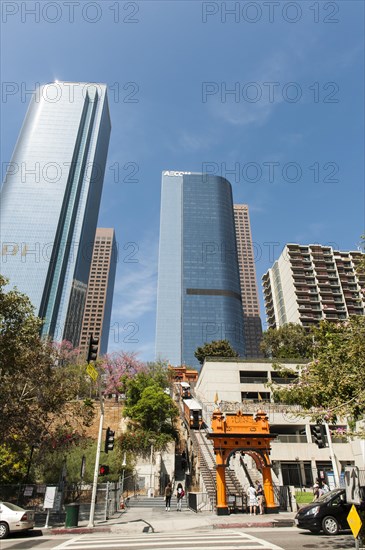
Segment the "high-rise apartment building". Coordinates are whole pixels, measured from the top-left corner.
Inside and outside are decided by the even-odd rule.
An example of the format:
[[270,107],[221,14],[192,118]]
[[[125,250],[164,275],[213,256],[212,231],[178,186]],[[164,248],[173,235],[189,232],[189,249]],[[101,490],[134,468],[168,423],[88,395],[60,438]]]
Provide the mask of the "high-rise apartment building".
[[156,340],[156,356],[167,360],[174,365],[200,366],[194,355],[197,347],[214,340],[227,339],[240,356],[245,356],[242,306],[237,257],[231,184],[222,177],[196,173],[165,171],[162,178],[157,307]]
[[260,344],[262,337],[262,326],[260,314],[256,274],[248,205],[242,204],[234,204],[234,216],[236,235],[238,260],[244,321],[244,337],[246,353],[246,357],[251,358],[258,358],[262,356],[260,349]]
[[114,286],[117,261],[118,256],[115,238],[114,229],[110,228],[97,228],[96,233],[88,284],[84,314],[81,333],[80,346],[81,350],[86,351],[88,347],[90,333],[95,338],[99,338],[99,354],[102,355],[107,352]]
[[301,324],[307,327],[318,323],[323,319],[336,321],[345,319],[350,315],[364,315],[365,307],[365,274],[357,273],[356,267],[360,259],[364,257],[363,253],[356,251],[336,251],[331,246],[287,244],[279,258],[263,277],[263,285],[268,328],[277,328],[291,322]]
[[4,181],[1,197],[1,272],[9,279],[9,283],[28,295],[38,315],[46,320],[42,332],[51,336],[56,340],[67,339],[77,346],[79,340],[91,259],[100,202],[111,127],[108,104],[106,86],[102,84],[58,81],[39,87],[33,95]]

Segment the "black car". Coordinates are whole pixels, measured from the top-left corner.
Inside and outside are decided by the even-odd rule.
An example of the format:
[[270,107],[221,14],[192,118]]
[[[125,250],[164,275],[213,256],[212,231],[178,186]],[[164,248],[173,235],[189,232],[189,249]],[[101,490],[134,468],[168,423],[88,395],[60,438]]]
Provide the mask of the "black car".
[[352,505],[346,502],[346,498],[345,489],[335,489],[321,496],[316,500],[310,504],[303,507],[299,510],[295,517],[295,522],[298,528],[310,530],[313,533],[318,533],[322,530],[326,535],[336,535],[340,530],[349,529],[347,518]]

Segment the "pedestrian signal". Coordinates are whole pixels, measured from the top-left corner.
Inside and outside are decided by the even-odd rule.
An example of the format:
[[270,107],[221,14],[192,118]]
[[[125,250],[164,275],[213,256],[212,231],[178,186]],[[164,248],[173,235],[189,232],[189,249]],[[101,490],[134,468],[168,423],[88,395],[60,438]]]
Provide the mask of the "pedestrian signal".
[[104,476],[109,474],[109,469],[110,469],[108,465],[100,465],[99,470],[99,476]]

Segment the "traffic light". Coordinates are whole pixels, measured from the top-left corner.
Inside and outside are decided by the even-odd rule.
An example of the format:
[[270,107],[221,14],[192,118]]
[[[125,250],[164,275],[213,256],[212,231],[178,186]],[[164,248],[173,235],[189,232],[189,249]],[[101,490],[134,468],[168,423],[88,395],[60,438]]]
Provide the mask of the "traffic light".
[[90,334],[89,346],[88,350],[87,359],[87,363],[90,363],[90,361],[95,361],[97,358],[98,352],[99,338],[93,338],[93,334]]
[[106,431],[105,448],[105,453],[108,453],[108,451],[112,451],[114,447],[114,445],[115,431],[112,431],[109,426]]
[[326,429],[324,425],[320,425],[316,425],[311,427],[312,435],[314,443],[319,447],[317,448],[322,448],[326,447],[325,436],[326,438]]
[[100,465],[99,470],[99,476],[104,476],[109,474],[109,471],[110,469],[108,465]]

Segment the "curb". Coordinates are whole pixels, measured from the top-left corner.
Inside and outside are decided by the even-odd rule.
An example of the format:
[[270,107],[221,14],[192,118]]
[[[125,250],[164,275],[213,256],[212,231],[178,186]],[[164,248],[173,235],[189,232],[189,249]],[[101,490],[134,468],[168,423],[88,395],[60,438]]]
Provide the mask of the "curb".
[[[294,521],[289,519],[285,519],[278,521],[263,521],[259,522],[255,521],[247,522],[223,523],[214,523],[210,525],[210,529],[227,529],[246,528],[244,529],[253,528],[270,528],[291,527],[294,525]],[[108,526],[80,527],[67,528],[63,527],[47,529],[44,530],[47,534],[52,535],[73,534],[78,535],[97,533],[113,533],[113,527],[120,525],[121,524],[116,523]],[[129,521],[122,524],[126,525],[138,522],[145,522],[141,519]],[[197,529],[201,529],[193,527],[192,530]],[[153,526],[147,524],[151,527]]]
[[240,528],[249,528],[272,527],[278,527],[276,528],[285,527],[291,527],[295,524],[293,520],[282,520],[284,521],[276,522],[278,521],[258,522],[237,523],[213,524],[212,527],[214,529],[219,529]]
[[111,527],[76,527],[74,528],[54,528],[49,530],[45,530],[52,535],[73,534],[80,534],[103,533],[111,533]]

